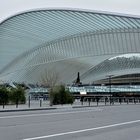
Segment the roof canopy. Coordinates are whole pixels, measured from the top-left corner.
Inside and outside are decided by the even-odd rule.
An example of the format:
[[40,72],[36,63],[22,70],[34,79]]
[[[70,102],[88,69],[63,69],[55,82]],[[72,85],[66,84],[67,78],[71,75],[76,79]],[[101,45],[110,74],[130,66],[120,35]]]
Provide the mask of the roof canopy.
[[[80,72],[83,82],[90,82],[95,80],[99,78],[95,78],[90,76],[89,72],[91,69],[98,68],[97,65],[110,58],[121,54],[134,53],[140,53],[140,19],[136,17],[129,16],[123,15],[117,15],[106,13],[102,13],[89,11],[71,10],[63,10],[52,9],[48,10],[43,10],[27,12],[19,14],[9,18],[0,24],[0,79],[4,81],[11,81],[22,82],[22,81],[30,83],[31,82],[36,83],[42,81],[41,77],[47,73],[56,73],[59,77],[60,82],[69,83],[75,80],[78,72]],[[104,71],[104,66],[103,68],[104,73],[100,79],[104,78],[108,73],[108,71]],[[109,74],[113,72],[115,69],[110,68]],[[124,70],[125,74],[129,74],[131,70],[129,71]],[[117,66],[115,70],[116,72],[117,70]],[[118,75],[122,73],[116,73]]]

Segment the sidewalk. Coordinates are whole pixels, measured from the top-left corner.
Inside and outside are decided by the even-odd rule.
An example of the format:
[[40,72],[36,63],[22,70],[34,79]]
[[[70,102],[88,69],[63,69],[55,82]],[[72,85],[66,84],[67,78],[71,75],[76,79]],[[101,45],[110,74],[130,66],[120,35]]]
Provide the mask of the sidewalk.
[[[22,104],[18,105],[18,108],[16,108],[16,105],[5,105],[4,110],[3,107],[4,106],[0,105],[0,112],[9,112],[24,111],[28,111],[43,110],[47,110],[62,109],[69,109],[76,108],[91,107],[95,107],[99,106],[97,107],[103,106],[110,106],[110,103],[109,102],[105,105],[105,103],[104,102],[100,102],[97,104],[96,102],[92,102],[89,104],[88,102],[84,102],[82,106],[81,102],[77,101],[79,102],[74,102],[74,104],[70,105],[71,104],[59,105],[55,105],[51,106],[49,105],[49,101],[42,101],[40,105],[40,101],[31,101],[30,106],[30,108],[28,103],[25,104]],[[111,105],[112,106],[117,105],[121,105],[121,104],[115,102],[114,105]],[[122,105],[126,105],[128,104],[126,103],[122,103]],[[129,104],[133,104],[135,103],[131,103]],[[139,103],[136,104],[139,104],[140,105]]]
[[1,104],[0,107],[0,112],[8,112],[23,111],[29,111],[42,110],[46,110],[61,109],[69,109],[76,108],[85,107],[89,107],[88,104],[81,105],[81,104],[80,102],[76,102],[72,105],[68,104],[62,105],[55,105],[51,106],[49,105],[49,101],[42,101],[41,105],[40,102],[41,101],[32,101],[30,102],[30,106],[29,108],[29,103],[27,102],[26,104],[22,104],[18,105],[18,108],[16,108],[16,105],[5,105],[3,110],[3,106]]
[[42,102],[40,106],[40,102],[38,101],[31,101],[30,106],[30,108],[28,102],[25,104],[19,104],[17,108],[16,109],[16,105],[6,105],[5,104],[4,109],[2,105],[0,105],[0,112],[8,112],[23,111],[29,111],[42,110],[46,110],[55,109],[57,108],[53,106],[49,106],[49,102]]

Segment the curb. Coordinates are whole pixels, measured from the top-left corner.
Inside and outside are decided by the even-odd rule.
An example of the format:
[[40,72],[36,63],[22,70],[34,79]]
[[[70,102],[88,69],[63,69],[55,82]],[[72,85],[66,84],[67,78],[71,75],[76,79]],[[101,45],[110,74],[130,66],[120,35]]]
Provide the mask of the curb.
[[51,108],[35,108],[29,109],[31,108],[27,109],[20,109],[6,110],[0,110],[0,112],[12,112],[25,111],[32,111],[45,110],[53,110],[58,108],[53,107]]
[[93,106],[74,106],[71,108],[81,108],[94,107],[100,107],[96,105],[91,105]]
[[46,110],[50,110],[60,109],[64,108],[62,109],[67,108],[65,109],[69,108],[73,109],[72,108],[74,109],[75,108],[81,108],[92,107],[96,107],[94,106],[73,106],[71,107],[57,107],[43,108],[35,108],[21,109],[13,109],[9,110],[11,109],[4,110],[0,110],[0,112],[14,112],[27,111],[33,111]]

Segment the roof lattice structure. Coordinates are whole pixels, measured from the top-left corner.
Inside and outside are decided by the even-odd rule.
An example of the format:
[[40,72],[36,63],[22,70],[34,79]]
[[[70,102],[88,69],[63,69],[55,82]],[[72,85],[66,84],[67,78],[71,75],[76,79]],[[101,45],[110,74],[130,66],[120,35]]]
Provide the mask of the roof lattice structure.
[[[106,74],[111,73],[115,70],[119,69],[119,62],[114,61],[112,66],[105,64],[109,61],[104,61],[110,58],[121,54],[134,53],[140,53],[140,18],[126,15],[117,15],[108,13],[104,13],[92,11],[72,10],[64,10],[50,9],[48,10],[44,10],[32,11],[19,14],[11,17],[7,19],[0,24],[0,79],[4,81],[22,81],[26,82],[33,83],[41,82],[41,76],[45,74],[46,71],[56,72],[59,76],[60,82],[68,83],[72,83],[76,78],[77,72],[81,73],[83,82],[88,82],[96,80],[94,79],[104,78]],[[130,62],[131,67],[128,67],[127,73],[133,73],[133,64]],[[105,74],[101,77],[100,72],[106,70],[107,70]],[[99,77],[95,78],[91,73],[92,68],[95,75]],[[117,62],[117,67],[112,68]],[[133,63],[140,63],[134,60]],[[126,69],[122,69],[123,72],[126,72]],[[121,68],[126,65],[121,64]],[[137,70],[139,69],[139,65],[137,65]],[[114,73],[118,75],[122,73]]]

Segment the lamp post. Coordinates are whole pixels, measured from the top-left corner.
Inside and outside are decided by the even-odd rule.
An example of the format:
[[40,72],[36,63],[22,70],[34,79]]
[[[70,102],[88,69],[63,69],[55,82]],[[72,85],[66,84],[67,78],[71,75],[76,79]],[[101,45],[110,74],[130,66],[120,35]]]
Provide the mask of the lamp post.
[[111,85],[112,84],[111,81],[113,79],[111,79],[113,75],[107,75],[107,76],[109,80],[109,89],[110,101],[110,106],[112,102],[111,101],[111,94],[112,96]]

